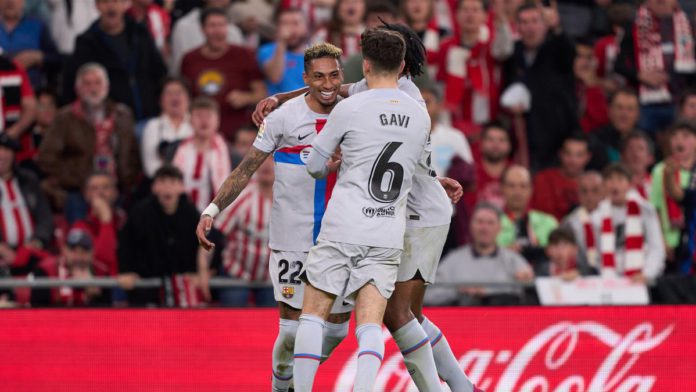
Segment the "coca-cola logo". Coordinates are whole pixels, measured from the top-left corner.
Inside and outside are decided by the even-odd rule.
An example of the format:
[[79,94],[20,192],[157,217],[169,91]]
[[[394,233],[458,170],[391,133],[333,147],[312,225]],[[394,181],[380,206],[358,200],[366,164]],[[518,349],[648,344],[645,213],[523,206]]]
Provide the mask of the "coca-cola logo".
[[[623,335],[600,323],[593,321],[571,322],[563,321],[549,326],[532,337],[518,350],[500,350],[471,349],[459,357],[460,364],[472,381],[481,388],[489,392],[614,392],[644,392],[653,391],[657,378],[654,373],[636,372],[634,366],[642,356],[662,344],[674,331],[674,323],[657,332],[650,321],[639,323]],[[416,388],[403,364],[401,355],[398,351],[385,356],[374,390],[396,392],[417,392]],[[344,365],[334,387],[335,392],[352,392],[356,368],[357,350]],[[385,328],[384,333],[385,342],[391,338]],[[480,346],[485,347],[486,342],[480,342]],[[450,391],[444,384],[443,390]]]

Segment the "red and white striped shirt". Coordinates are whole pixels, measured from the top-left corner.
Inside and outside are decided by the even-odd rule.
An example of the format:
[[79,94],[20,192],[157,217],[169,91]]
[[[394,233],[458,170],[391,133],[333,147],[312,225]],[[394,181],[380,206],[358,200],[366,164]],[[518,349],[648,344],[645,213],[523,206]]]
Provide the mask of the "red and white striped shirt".
[[269,225],[272,203],[272,195],[262,193],[256,182],[251,182],[233,203],[224,211],[216,221],[216,226],[226,237],[227,243],[223,251],[223,264],[226,271],[230,276],[247,281],[265,281],[269,280],[268,263],[270,255],[269,240]]
[[19,246],[27,242],[33,237],[34,225],[29,209],[20,189],[17,179],[13,178],[9,180],[0,180],[0,228],[2,235],[2,240],[9,245],[13,247]]

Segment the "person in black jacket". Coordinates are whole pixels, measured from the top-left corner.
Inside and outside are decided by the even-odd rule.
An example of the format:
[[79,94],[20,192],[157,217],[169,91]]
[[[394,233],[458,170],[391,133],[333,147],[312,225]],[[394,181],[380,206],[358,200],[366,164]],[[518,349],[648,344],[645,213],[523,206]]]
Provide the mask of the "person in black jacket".
[[531,95],[531,109],[526,113],[527,137],[531,171],[538,171],[554,165],[557,161],[557,152],[566,138],[575,130],[579,129],[578,108],[574,71],[575,45],[562,30],[556,8],[542,8],[534,3],[521,6],[517,12],[517,21],[520,40],[515,43],[514,54],[505,64],[506,81],[510,84],[516,82],[524,83]]
[[64,77],[63,92],[65,102],[72,102],[75,98],[74,86],[76,70],[83,64],[90,62],[100,63],[106,68],[111,82],[110,86],[109,97],[115,101],[125,104],[131,108],[138,121],[158,115],[158,89],[167,72],[165,64],[146,27],[139,25],[125,15],[130,3],[126,0],[97,0],[97,6],[101,17],[91,25],[89,29],[77,38],[73,55],[67,61]]
[[160,297],[160,290],[144,290],[129,292],[129,303],[139,305],[154,303],[186,307],[199,305],[202,296],[206,300],[210,296],[207,288],[208,270],[206,253],[200,251],[197,239],[194,234],[199,218],[199,213],[195,206],[188,200],[184,192],[183,175],[177,168],[166,165],[158,169],[154,176],[152,188],[153,195],[139,203],[130,211],[128,221],[119,234],[118,259],[121,274],[119,280],[122,287],[127,290],[132,289],[137,278],[162,278],[164,286],[164,298]]

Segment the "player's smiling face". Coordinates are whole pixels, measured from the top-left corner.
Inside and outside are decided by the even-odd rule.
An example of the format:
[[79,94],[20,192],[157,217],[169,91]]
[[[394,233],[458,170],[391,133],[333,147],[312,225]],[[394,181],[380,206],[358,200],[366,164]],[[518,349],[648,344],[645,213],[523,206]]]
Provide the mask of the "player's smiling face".
[[312,60],[309,68],[303,75],[304,80],[308,87],[310,98],[325,107],[329,107],[335,105],[343,79],[343,74],[338,60],[330,57],[326,57]]

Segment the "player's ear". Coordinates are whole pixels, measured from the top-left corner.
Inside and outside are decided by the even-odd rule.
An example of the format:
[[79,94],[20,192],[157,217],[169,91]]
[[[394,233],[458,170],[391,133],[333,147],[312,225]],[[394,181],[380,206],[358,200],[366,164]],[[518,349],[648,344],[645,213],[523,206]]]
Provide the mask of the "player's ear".
[[399,72],[398,74],[400,75],[402,74],[405,67],[405,60],[402,60],[400,65]]
[[304,84],[308,86],[309,84],[309,78],[306,71],[305,70],[302,74],[302,76]]
[[367,75],[370,71],[370,65],[369,61],[366,60],[368,59],[363,59],[362,67],[363,69],[363,75]]

